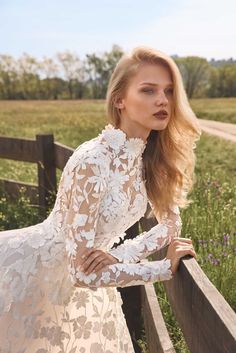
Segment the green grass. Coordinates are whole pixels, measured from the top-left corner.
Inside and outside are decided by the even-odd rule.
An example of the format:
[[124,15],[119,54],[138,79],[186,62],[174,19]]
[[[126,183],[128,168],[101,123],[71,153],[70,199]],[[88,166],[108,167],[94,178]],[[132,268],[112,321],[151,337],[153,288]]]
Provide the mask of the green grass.
[[196,115],[200,119],[212,120],[236,124],[236,98],[216,98],[214,99],[194,99],[190,100],[190,104]]
[[[68,146],[75,148],[84,141],[92,138],[100,132],[101,127],[107,123],[105,115],[105,100],[87,100],[81,101],[66,101],[0,101],[0,135],[7,136],[35,139],[35,135],[39,133],[53,133],[55,142],[56,140]],[[220,98],[218,99],[192,99],[190,103],[198,118],[218,120],[227,122],[236,123],[236,98]],[[4,160],[0,160],[0,178],[8,178],[35,183],[37,182],[37,168],[35,164]],[[58,172],[58,179],[61,173]]]
[[[196,182],[194,186],[193,190],[189,196],[194,202],[186,209],[181,211],[181,216],[183,223],[182,236],[187,238],[191,237],[195,249],[197,253],[197,261],[210,280],[221,293],[228,302],[232,308],[236,311],[236,299],[235,295],[236,289],[235,273],[236,265],[236,188],[235,180],[236,170],[236,147],[234,143],[225,141],[225,140],[203,134],[197,146]],[[190,353],[185,343],[181,330],[176,321],[169,304],[164,289],[163,284],[160,282],[155,284],[156,291],[165,321],[172,340],[177,353]]]
[[[0,101],[0,135],[5,136],[26,138],[35,139],[36,134],[47,133],[54,135],[54,140],[71,147],[75,148],[83,142],[92,138],[100,132],[100,128],[106,124],[105,113],[105,102],[101,100],[89,101],[83,101]],[[6,160],[0,159],[0,178],[8,178],[33,183],[37,183],[37,164],[17,162],[19,161]],[[58,171],[57,176],[60,177],[60,172]]]
[[[234,275],[236,266],[235,260],[236,246],[236,185],[235,181],[236,169],[236,148],[235,144],[216,137],[210,136],[203,133],[196,149],[197,160],[196,167],[196,182],[189,198],[193,199],[193,203],[185,210],[180,211],[183,222],[182,236],[191,237],[198,256],[197,260],[205,273],[229,303],[234,310],[236,310],[236,284]],[[0,101],[0,135],[20,137],[35,138],[36,133],[53,133],[55,140],[71,147],[75,148],[83,142],[96,136],[107,122],[105,116],[104,101],[48,101],[6,102]],[[236,99],[229,98],[227,99],[200,99],[190,101],[191,105],[199,118],[218,120],[232,123],[236,123]],[[34,224],[38,218],[35,209],[30,207],[25,200],[21,200],[15,208],[6,200],[2,198],[0,204],[0,230],[10,226],[14,228]],[[1,159],[0,164],[0,178],[8,178],[37,184],[37,167],[33,164]],[[156,283],[155,286],[166,323],[177,352],[189,353],[184,341],[181,331],[177,324],[166,297],[162,283]],[[143,351],[147,350],[143,342]],[[61,172],[57,171],[58,179]]]

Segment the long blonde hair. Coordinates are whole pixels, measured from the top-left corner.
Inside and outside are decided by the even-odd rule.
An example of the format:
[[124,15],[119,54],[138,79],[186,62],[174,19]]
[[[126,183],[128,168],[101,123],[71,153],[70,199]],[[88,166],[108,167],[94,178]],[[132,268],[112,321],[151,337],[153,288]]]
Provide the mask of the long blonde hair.
[[146,179],[146,186],[147,194],[155,215],[161,218],[164,212],[172,205],[177,205],[185,209],[193,201],[187,199],[187,195],[191,190],[195,181],[195,177],[194,170],[196,161],[196,157],[193,151],[196,147],[195,141],[200,140],[201,130],[198,120],[191,108],[184,87],[181,74],[176,64],[173,59],[161,51],[145,46],[140,46],[135,48],[129,53],[123,55],[117,64],[110,78],[107,91],[106,100],[106,112],[109,120],[115,127],[119,127],[120,121],[120,114],[119,110],[115,105],[116,98],[124,96],[131,78],[136,75],[141,65],[144,63],[164,65],[169,71],[173,82],[173,107],[170,120],[166,129],[158,131],[152,130],[148,136],[147,143],[143,156],[143,163]]

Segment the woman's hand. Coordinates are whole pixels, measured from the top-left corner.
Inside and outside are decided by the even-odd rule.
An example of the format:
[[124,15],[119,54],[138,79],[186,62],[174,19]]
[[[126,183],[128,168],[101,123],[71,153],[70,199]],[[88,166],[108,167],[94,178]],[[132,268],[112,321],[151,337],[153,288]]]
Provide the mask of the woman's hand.
[[188,254],[191,255],[196,258],[196,254],[192,244],[192,240],[187,238],[174,238],[169,245],[167,252],[166,258],[171,260],[171,270],[173,274],[176,272],[181,258]]
[[92,272],[96,272],[102,269],[104,266],[116,263],[118,262],[118,260],[110,254],[107,253],[99,249],[94,248],[89,250],[81,257],[83,257],[83,261],[80,265],[80,269],[87,275],[88,275]]

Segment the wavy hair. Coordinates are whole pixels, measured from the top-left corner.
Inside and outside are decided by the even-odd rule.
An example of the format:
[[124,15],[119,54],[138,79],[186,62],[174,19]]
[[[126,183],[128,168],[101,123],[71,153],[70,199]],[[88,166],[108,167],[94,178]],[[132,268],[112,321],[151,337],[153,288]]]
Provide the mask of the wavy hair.
[[115,105],[117,98],[124,96],[132,77],[134,77],[139,70],[140,66],[145,63],[162,65],[168,69],[173,83],[173,106],[170,120],[167,126],[163,131],[151,130],[147,140],[147,144],[143,156],[143,165],[145,174],[147,195],[155,215],[161,219],[165,211],[173,205],[177,205],[181,208],[185,208],[194,200],[188,200],[187,195],[192,189],[195,182],[195,177],[194,170],[196,161],[196,157],[194,153],[196,146],[195,142],[200,139],[201,133],[200,125],[198,120],[190,106],[184,86],[181,74],[178,67],[172,58],[159,50],[144,46],[140,46],[135,48],[129,53],[123,55],[118,62],[110,78],[106,96],[106,113],[109,121],[117,128],[119,128],[120,120],[120,111]]

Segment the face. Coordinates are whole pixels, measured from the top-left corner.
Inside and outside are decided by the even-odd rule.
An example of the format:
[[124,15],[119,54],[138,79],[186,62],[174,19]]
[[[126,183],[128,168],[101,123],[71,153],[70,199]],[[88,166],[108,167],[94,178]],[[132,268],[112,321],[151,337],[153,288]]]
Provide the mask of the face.
[[[146,140],[151,130],[162,130],[166,128],[171,116],[173,102],[173,83],[169,72],[167,68],[160,64],[143,64],[136,75],[131,80],[125,95],[119,100],[116,106],[120,109],[121,117],[120,128],[124,130],[129,136],[140,137]],[[153,115],[159,112],[164,109],[167,113],[166,117]]]

